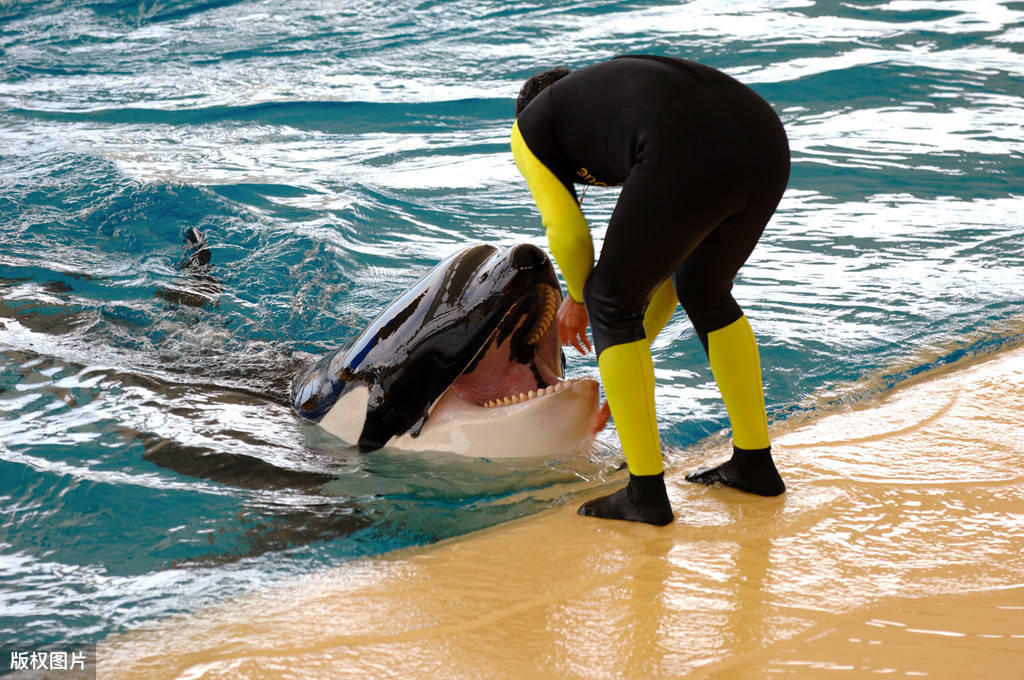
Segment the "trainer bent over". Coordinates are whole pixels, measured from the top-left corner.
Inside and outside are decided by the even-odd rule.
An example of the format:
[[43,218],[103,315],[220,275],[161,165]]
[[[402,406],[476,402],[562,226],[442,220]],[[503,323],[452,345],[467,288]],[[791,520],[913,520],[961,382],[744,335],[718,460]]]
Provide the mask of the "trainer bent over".
[[[705,349],[731,421],[734,449],[730,461],[688,475],[687,480],[708,484],[716,482],[768,497],[786,489],[771,458],[757,345],[749,324],[731,293],[732,280],[753,249],[782,196],[788,180],[790,161],[788,142],[780,120],[770,106],[750,89],[716,69],[690,61],[652,56],[624,56],[572,72],[561,68],[535,75],[521,88],[511,138],[514,158],[538,205],[552,254],[570,291],[557,315],[563,343],[589,347],[585,329],[591,324],[602,381],[630,472],[627,488],[582,505],[579,514],[663,525],[674,519],[665,488],[654,401],[654,375],[649,345],[671,317],[677,301],[682,304]],[[596,265],[589,231],[573,185],[623,186]]]

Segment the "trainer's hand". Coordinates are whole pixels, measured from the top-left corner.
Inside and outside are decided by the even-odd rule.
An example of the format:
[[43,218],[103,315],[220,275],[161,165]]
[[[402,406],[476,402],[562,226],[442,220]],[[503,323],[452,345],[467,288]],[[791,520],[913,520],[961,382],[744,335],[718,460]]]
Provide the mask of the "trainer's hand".
[[571,296],[566,295],[556,315],[560,337],[563,345],[573,345],[582,355],[587,353],[592,349],[586,331],[590,321],[584,305],[573,300]]

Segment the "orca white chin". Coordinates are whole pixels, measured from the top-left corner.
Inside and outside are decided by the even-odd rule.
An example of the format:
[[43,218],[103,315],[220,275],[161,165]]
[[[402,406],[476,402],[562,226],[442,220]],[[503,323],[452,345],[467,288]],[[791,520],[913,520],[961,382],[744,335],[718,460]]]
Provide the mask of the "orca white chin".
[[590,430],[591,420],[599,407],[598,383],[589,377],[558,382],[531,397],[527,394],[508,397],[508,405],[479,406],[463,400],[454,390],[449,390],[435,405],[429,418],[417,437],[405,434],[390,441],[386,447],[402,450],[428,452],[442,452],[484,458],[522,458],[563,456],[587,450],[595,439]]
[[[538,392],[507,396],[508,403],[481,406],[465,400],[451,388],[436,402],[424,426],[416,436],[408,433],[392,438],[384,447],[393,450],[429,453],[445,453],[493,459],[506,458],[561,457],[588,450],[594,440],[590,424],[599,404],[599,385],[594,379],[578,378],[558,382]],[[320,422],[321,427],[346,442],[357,442],[369,393],[364,387],[350,392],[334,406]]]

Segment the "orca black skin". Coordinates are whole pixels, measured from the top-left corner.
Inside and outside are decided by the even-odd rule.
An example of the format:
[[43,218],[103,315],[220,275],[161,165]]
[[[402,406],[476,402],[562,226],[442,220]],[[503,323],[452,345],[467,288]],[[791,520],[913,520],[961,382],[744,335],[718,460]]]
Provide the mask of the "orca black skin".
[[554,296],[562,297],[549,257],[535,245],[521,244],[505,249],[481,244],[456,253],[439,264],[386,310],[349,345],[328,355],[299,376],[293,384],[293,405],[299,416],[318,422],[349,389],[361,384],[369,389],[368,409],[358,444],[364,452],[382,447],[394,436],[409,432],[418,435],[432,406],[462,373],[470,372],[492,342],[501,342],[511,334],[512,360],[529,365],[538,347],[526,341],[538,328],[541,312]]

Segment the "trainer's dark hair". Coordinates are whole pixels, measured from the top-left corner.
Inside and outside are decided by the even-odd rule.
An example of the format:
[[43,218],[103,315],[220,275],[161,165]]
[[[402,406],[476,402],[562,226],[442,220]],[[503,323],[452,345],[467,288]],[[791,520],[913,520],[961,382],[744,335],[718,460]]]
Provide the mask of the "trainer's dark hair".
[[537,74],[528,79],[521,89],[516,102],[515,111],[515,116],[517,119],[520,114],[535,97],[546,88],[558,80],[570,74],[569,69],[562,67],[557,67]]

